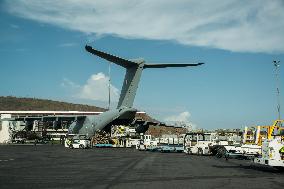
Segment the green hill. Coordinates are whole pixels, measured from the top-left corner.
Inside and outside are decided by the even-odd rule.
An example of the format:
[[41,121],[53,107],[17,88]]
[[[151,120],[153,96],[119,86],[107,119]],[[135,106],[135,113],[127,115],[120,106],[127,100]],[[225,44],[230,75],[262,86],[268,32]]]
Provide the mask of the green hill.
[[[33,98],[25,98],[9,96],[0,96],[0,111],[106,111],[106,109],[94,106],[85,105],[79,104],[68,103],[64,102],[49,100]],[[170,134],[176,134],[178,129],[179,130],[182,128],[177,128],[177,130],[172,128],[166,127],[161,127],[161,129],[158,128],[160,127],[150,127],[147,133],[157,136],[165,133]],[[137,118],[142,119],[148,121],[159,122],[148,115],[146,114],[141,114],[136,117]],[[181,131],[184,132],[184,130]]]
[[21,98],[10,96],[0,96],[0,111],[105,111],[106,109],[94,106],[85,105],[79,104],[68,103],[64,102],[50,100],[31,98]]
[[[10,96],[0,96],[0,111],[92,111],[96,112],[97,111],[101,112],[102,111],[106,111],[106,109],[94,106],[84,105],[80,104],[76,104],[64,102],[50,100],[33,98],[25,98]],[[142,114],[138,117],[144,120],[151,121],[157,121],[146,114]]]

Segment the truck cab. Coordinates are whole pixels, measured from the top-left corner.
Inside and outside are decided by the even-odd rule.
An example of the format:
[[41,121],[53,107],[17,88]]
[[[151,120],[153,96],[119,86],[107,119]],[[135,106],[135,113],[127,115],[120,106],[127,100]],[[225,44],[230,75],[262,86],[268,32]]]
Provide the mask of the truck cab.
[[140,140],[137,144],[136,149],[141,150],[147,150],[148,148],[152,148],[157,146],[157,141],[153,140],[152,141],[152,136],[150,135],[140,135]]
[[69,134],[67,135],[66,136],[65,143],[65,147],[72,149],[79,149],[77,148],[82,149],[91,148],[91,143],[90,139],[87,138],[86,135],[79,135],[73,134]]
[[184,138],[184,152],[188,154],[205,155],[210,155],[210,147],[212,146],[216,143],[212,134],[210,133],[194,132],[190,132],[192,133],[187,133]]

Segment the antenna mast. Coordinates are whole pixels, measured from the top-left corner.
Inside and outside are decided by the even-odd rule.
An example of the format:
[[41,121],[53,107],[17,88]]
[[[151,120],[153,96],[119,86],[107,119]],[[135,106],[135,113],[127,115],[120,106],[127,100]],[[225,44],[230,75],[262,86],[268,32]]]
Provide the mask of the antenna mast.
[[280,61],[275,61],[274,59],[273,63],[275,67],[275,75],[276,79],[277,95],[277,104],[278,120],[282,119],[281,118],[280,105],[280,84],[279,73],[280,65]]
[[108,88],[108,110],[110,110],[111,98],[110,89],[111,91],[111,62],[109,62],[109,66],[108,73],[109,77]]

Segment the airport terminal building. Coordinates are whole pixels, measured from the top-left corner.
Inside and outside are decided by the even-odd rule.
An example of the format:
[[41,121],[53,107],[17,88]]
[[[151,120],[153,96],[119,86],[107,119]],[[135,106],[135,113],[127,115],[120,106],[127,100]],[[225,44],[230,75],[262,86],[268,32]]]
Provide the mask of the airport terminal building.
[[[4,120],[0,122],[0,143],[8,143],[12,141],[13,137],[13,133],[19,131],[28,130],[33,132],[41,136],[44,134],[48,135],[51,138],[55,140],[59,140],[61,136],[65,136],[68,132],[68,128],[72,122],[72,120],[68,121],[68,119],[62,120],[50,119],[53,117],[63,117],[67,118],[76,116],[97,115],[101,114],[103,112],[69,111],[0,111],[1,119]],[[137,117],[143,117],[146,112],[137,112]],[[23,121],[11,121],[14,120],[20,119]]]

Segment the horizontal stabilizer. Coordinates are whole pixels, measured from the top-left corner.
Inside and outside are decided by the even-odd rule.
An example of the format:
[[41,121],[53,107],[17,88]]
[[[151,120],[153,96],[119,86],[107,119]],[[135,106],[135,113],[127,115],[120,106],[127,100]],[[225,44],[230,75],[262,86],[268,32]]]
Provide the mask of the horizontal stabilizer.
[[94,49],[90,46],[86,45],[85,48],[88,52],[100,57],[106,60],[114,63],[126,68],[129,68],[133,66],[138,65],[138,63],[121,58],[104,52]]
[[169,63],[167,64],[146,64],[145,63],[144,68],[160,68],[175,67],[185,67],[194,66],[198,66],[203,64],[205,63],[190,64],[177,64]]

